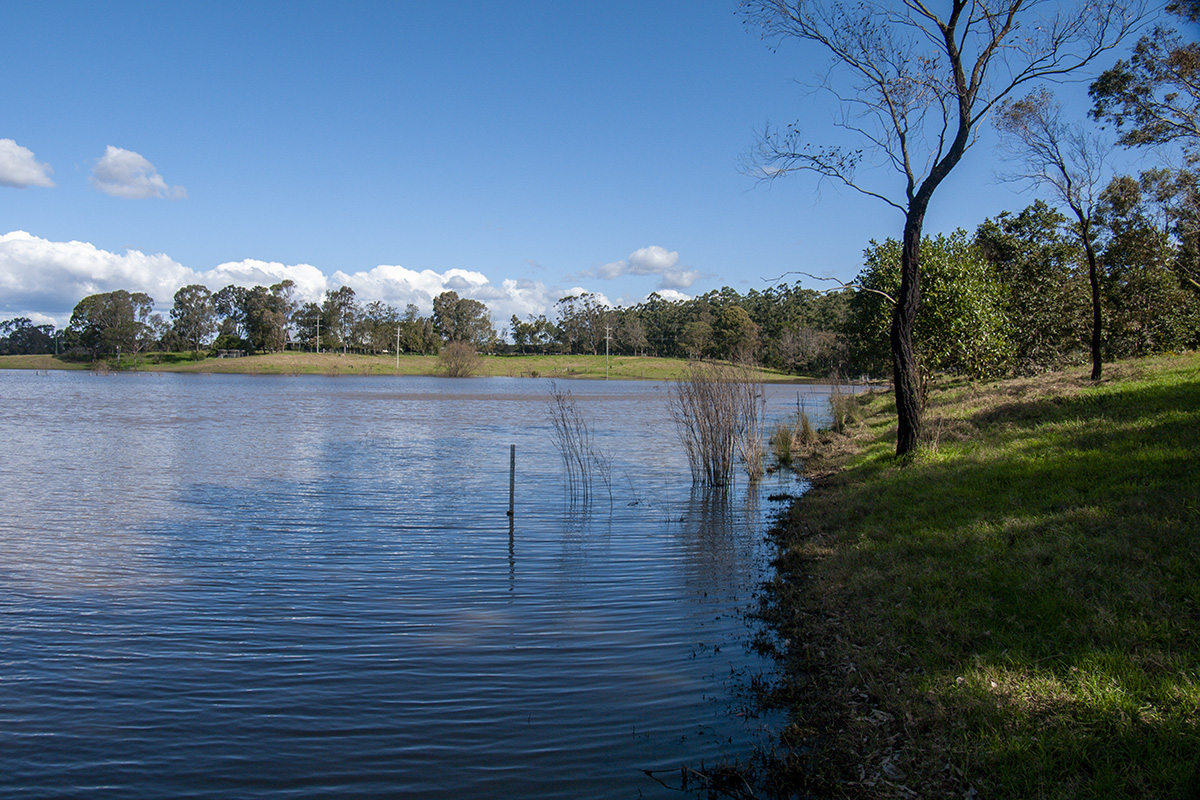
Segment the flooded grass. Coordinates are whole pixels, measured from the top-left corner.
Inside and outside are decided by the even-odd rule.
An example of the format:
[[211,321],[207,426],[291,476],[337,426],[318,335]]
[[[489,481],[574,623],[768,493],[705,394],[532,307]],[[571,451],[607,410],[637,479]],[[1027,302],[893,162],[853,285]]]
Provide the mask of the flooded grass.
[[785,739],[793,748],[777,765],[793,786],[833,796],[1050,798],[1103,797],[1192,797],[1200,795],[1200,373],[1200,356],[1192,354],[1113,364],[1099,386],[1074,372],[984,385],[956,381],[933,389],[927,406],[932,437],[923,453],[902,467],[891,454],[894,443],[893,411],[887,394],[868,397],[861,422],[822,466],[845,465],[792,508],[780,531],[785,548],[769,608],[788,644],[780,646],[792,678],[781,695],[794,711]]

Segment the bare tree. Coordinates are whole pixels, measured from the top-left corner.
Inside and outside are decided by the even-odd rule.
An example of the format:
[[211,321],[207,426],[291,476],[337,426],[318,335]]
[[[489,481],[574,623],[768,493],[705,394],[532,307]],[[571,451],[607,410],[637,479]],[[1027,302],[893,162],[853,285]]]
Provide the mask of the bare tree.
[[[862,146],[817,145],[807,142],[795,124],[782,131],[765,129],[749,162],[755,174],[766,181],[794,171],[810,171],[882,201],[904,215],[901,283],[893,314],[890,337],[898,418],[897,455],[904,455],[918,448],[922,419],[920,383],[912,338],[920,297],[920,247],[924,218],[934,193],[976,139],[978,125],[995,106],[1027,83],[1069,77],[1118,44],[1140,22],[1144,0],[1083,1],[1075,9],[1053,0],[950,0],[943,17],[924,0],[743,0],[741,12],[773,41],[794,39],[823,48],[833,61],[819,85],[838,98],[844,113],[838,124],[854,134]],[[900,186],[874,184],[857,170],[869,154],[877,155],[901,177]]]
[[1095,246],[1094,219],[1100,200],[1106,168],[1105,163],[1112,148],[1100,134],[1090,133],[1077,123],[1067,123],[1062,120],[1061,107],[1044,87],[1022,99],[1003,103],[995,120],[996,126],[1006,137],[1010,150],[1022,166],[1007,177],[1050,189],[1058,199],[1069,207],[1077,219],[1088,268],[1092,305],[1092,325],[1090,346],[1092,365],[1091,379],[1098,382],[1102,374],[1101,340],[1102,316],[1099,276]]

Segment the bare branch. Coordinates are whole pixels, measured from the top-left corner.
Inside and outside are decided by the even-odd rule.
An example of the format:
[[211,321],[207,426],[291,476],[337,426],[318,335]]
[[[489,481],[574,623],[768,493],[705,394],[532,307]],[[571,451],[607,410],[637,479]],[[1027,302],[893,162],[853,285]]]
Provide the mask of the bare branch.
[[829,276],[819,276],[803,271],[788,271],[773,279],[768,279],[769,283],[777,284],[781,282],[787,277],[793,275],[799,275],[819,281],[831,281],[837,283],[837,286],[822,290],[814,290],[821,294],[826,294],[837,291],[846,290],[863,291],[881,296],[894,306],[897,300],[882,290],[867,287],[856,281],[850,282],[844,282],[837,278]]

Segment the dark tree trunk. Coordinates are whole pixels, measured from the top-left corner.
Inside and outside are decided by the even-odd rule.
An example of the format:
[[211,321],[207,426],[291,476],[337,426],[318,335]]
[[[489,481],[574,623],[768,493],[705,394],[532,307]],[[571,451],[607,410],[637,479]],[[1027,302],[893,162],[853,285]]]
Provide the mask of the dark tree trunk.
[[893,314],[890,336],[893,365],[893,382],[897,409],[898,425],[896,454],[901,457],[918,449],[922,426],[919,367],[917,363],[913,343],[913,335],[920,298],[919,256],[924,212],[923,205],[919,208],[911,208],[906,216],[902,247],[900,288]]
[[1080,232],[1088,266],[1092,303],[1092,325],[1090,346],[1092,363],[1091,381],[1100,381],[1102,374],[1102,354],[1101,350],[1102,334],[1102,314],[1097,259],[1090,234],[1091,214],[1085,214],[1082,208],[1074,204],[1070,204],[1080,222]]
[[1089,239],[1085,237],[1084,245],[1088,262],[1092,301],[1092,316],[1091,349],[1092,365],[1091,380],[1100,381],[1102,373],[1101,337],[1102,316],[1098,270],[1095,253]]

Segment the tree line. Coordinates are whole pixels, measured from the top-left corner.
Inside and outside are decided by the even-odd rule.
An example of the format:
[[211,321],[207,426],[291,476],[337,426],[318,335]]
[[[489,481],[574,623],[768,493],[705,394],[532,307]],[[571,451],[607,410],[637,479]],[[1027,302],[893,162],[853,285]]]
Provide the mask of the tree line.
[[[68,352],[90,360],[118,354],[135,359],[154,350],[271,352],[289,349],[367,353],[437,354],[449,342],[464,342],[483,354],[611,354],[750,361],[791,373],[887,376],[890,364],[889,326],[900,279],[900,242],[891,239],[867,246],[862,269],[852,284],[827,290],[806,288],[800,280],[742,294],[728,286],[691,299],[669,300],[655,293],[636,305],[612,308],[590,293],[563,297],[549,314],[514,317],[498,331],[485,303],[447,291],[434,298],[430,316],[411,303],[402,310],[380,301],[361,303],[349,285],[330,292],[318,303],[297,303],[290,280],[267,287],[228,286],[214,293],[200,284],[176,291],[167,319],[156,313],[149,295],[118,290],[82,298],[63,332],[19,318],[0,322],[0,354]],[[980,224],[972,234],[960,230],[923,239],[923,295],[914,338],[918,359],[926,375],[940,372],[980,377],[1029,374],[1086,362],[1090,352],[1089,271],[1081,226],[1045,201],[1039,200],[1019,212],[1004,212]],[[1107,316],[1102,342],[1105,359],[1200,347],[1200,286],[1197,281],[1196,231],[1200,229],[1194,172],[1153,170],[1136,177],[1119,175],[1101,193],[1090,233],[1097,257],[1102,304]]]

